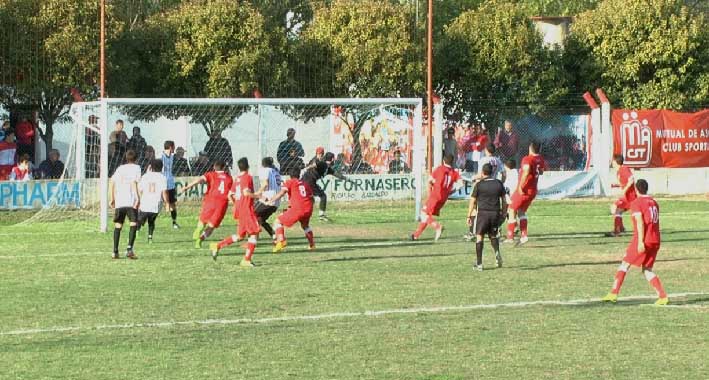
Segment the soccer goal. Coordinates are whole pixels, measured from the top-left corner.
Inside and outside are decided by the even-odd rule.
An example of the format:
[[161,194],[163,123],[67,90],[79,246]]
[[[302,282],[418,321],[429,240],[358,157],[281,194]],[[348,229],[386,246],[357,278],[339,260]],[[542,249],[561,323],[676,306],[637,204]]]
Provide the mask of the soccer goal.
[[[252,174],[257,175],[263,157],[272,157],[277,167],[307,166],[320,148],[335,155],[334,169],[345,176],[346,180],[328,176],[319,183],[328,197],[327,210],[355,210],[359,213],[370,212],[385,219],[388,215],[400,221],[402,214],[415,218],[419,212],[426,155],[426,137],[422,119],[422,103],[420,99],[391,98],[371,99],[143,99],[125,98],[73,104],[70,113],[73,124],[72,135],[65,153],[67,170],[57,186],[61,187],[31,220],[39,221],[60,220],[66,216],[87,218],[102,231],[106,231],[111,211],[108,204],[108,181],[128,149],[134,149],[138,155],[138,164],[146,169],[150,158],[160,158],[166,141],[174,141],[176,149],[173,167],[178,192],[192,179],[205,173],[216,160],[224,160],[233,169],[241,156],[248,158]],[[179,204],[198,207],[205,189],[195,188],[177,198]]]

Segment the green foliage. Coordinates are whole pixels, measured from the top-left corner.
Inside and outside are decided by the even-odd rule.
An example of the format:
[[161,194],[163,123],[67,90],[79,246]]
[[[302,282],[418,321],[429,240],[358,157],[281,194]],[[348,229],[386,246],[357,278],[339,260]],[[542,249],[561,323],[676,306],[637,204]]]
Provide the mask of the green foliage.
[[436,81],[440,84],[439,93],[444,96],[446,112],[458,118],[470,118],[491,122],[495,119],[495,111],[489,107],[522,106],[522,110],[541,111],[547,106],[557,104],[567,93],[567,76],[561,69],[559,52],[545,48],[531,21],[520,7],[507,1],[490,0],[477,9],[465,12],[455,19],[445,30],[445,39],[437,52]]
[[316,11],[313,24],[304,32],[304,45],[318,52],[319,56],[302,57],[303,60],[314,58],[318,61],[322,60],[333,71],[334,77],[329,81],[325,78],[321,82],[320,96],[369,97],[381,97],[420,94],[423,90],[424,68],[422,59],[423,53],[421,44],[413,41],[408,7],[383,1],[371,0],[335,0],[328,6],[321,6]]
[[602,0],[519,0],[520,5],[524,6],[530,15],[535,16],[574,16],[597,6]]
[[689,11],[682,0],[611,0],[602,2],[597,9],[580,15],[573,27],[572,38],[569,43],[568,58],[570,69],[580,72],[580,81],[589,89],[602,86],[616,106],[632,108],[654,108],[689,109],[709,104],[709,23],[707,17],[700,12]]

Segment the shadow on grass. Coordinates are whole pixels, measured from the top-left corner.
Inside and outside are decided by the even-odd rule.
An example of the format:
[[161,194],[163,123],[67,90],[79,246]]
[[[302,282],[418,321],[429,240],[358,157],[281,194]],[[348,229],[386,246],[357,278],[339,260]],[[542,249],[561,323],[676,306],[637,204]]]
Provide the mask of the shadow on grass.
[[417,259],[437,257],[447,257],[454,256],[469,255],[469,253],[460,253],[458,254],[432,254],[410,255],[393,255],[371,256],[349,257],[345,257],[328,259],[317,261],[320,263],[340,262],[359,261],[379,260],[388,259],[392,259],[396,260],[401,259]]
[[[585,266],[616,265],[620,264],[620,260],[608,260],[604,261],[582,262],[576,262],[560,263],[550,264],[535,266],[524,266],[510,267],[512,268],[522,270],[537,270],[551,268],[559,268],[568,267]],[[686,258],[660,259],[656,260],[656,262],[670,262],[693,261],[709,260],[709,258],[701,257],[690,257]]]

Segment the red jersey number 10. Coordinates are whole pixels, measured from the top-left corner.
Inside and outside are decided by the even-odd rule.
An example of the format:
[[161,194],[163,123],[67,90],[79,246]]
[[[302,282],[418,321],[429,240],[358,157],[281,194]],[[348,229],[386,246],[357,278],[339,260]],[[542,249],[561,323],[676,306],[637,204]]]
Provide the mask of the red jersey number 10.
[[659,223],[659,211],[657,207],[653,206],[652,205],[649,209],[649,210],[651,221],[652,224],[656,224]]

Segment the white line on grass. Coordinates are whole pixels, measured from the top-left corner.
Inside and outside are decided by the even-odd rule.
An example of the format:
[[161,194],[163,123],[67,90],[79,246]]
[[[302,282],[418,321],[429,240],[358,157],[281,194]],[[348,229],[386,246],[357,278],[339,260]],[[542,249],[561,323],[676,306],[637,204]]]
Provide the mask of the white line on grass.
[[[52,327],[47,328],[21,329],[0,332],[0,336],[21,335],[28,335],[44,333],[55,333],[81,331],[109,330],[143,328],[160,328],[190,325],[199,326],[245,324],[264,324],[281,322],[304,321],[345,318],[368,317],[375,317],[400,314],[437,313],[505,308],[522,308],[536,306],[578,306],[601,302],[600,298],[560,301],[549,300],[533,301],[522,301],[505,303],[450,306],[426,307],[399,309],[392,309],[356,312],[340,312],[310,315],[259,318],[215,319],[184,321],[169,321],[86,326]],[[669,294],[670,299],[680,297],[709,295],[709,293],[695,292]],[[632,296],[622,297],[621,301],[644,300],[656,299],[656,296]],[[684,305],[675,305],[679,307]]]

